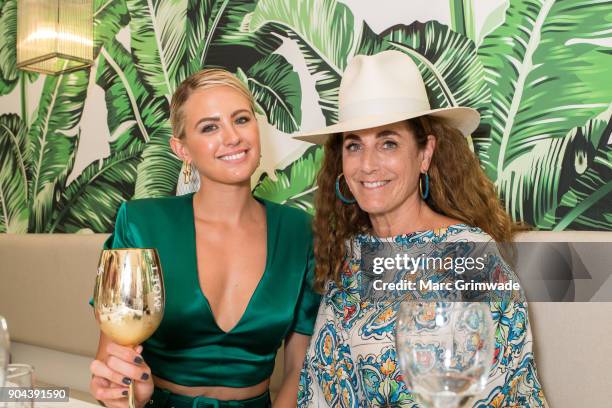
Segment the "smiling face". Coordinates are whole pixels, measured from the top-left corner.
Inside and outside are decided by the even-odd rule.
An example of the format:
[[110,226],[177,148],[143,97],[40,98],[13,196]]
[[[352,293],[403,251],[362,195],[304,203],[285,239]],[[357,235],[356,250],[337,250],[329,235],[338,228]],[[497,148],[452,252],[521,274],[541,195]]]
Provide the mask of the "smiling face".
[[432,136],[427,138],[427,142],[422,148],[418,147],[416,139],[406,122],[402,121],[378,127],[343,133],[342,154],[342,166],[345,179],[360,208],[370,215],[378,215],[383,216],[392,212],[408,202],[420,199],[418,187],[420,173],[428,170],[436,139]]
[[183,106],[184,136],[180,139],[173,138],[171,142],[173,150],[183,160],[193,163],[200,175],[201,182],[204,183],[208,180],[225,184],[234,184],[249,183],[251,176],[259,164],[260,152],[259,132],[256,119],[253,113],[248,99],[241,93],[229,86],[222,85],[193,91]]

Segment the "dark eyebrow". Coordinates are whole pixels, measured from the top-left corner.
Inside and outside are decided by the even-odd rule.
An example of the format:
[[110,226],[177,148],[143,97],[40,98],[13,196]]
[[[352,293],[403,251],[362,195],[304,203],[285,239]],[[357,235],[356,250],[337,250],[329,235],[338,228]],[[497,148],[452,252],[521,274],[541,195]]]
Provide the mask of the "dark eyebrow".
[[362,139],[357,135],[352,133],[347,135],[343,138],[343,141],[350,140],[354,140],[358,141]]
[[378,138],[388,136],[398,136],[400,135],[396,132],[392,130],[390,130],[386,129],[388,130],[384,130],[378,133],[376,137]]
[[[217,116],[213,117],[206,117],[199,119],[193,128],[197,128],[201,122],[211,121],[213,122],[217,122],[221,119]],[[247,113],[251,113],[251,111],[247,109],[240,109],[232,113],[231,117],[234,117],[241,113],[245,112]]]
[[[388,129],[377,133],[376,138],[381,138],[387,136],[398,136],[400,135],[396,132]],[[362,138],[358,135],[352,133],[347,135],[346,135],[343,140],[343,141],[348,140],[354,140],[358,141]]]
[[216,122],[220,121],[220,118],[218,117],[204,117],[206,118],[202,118],[196,122],[194,128],[196,128],[201,124],[199,123],[210,121]]

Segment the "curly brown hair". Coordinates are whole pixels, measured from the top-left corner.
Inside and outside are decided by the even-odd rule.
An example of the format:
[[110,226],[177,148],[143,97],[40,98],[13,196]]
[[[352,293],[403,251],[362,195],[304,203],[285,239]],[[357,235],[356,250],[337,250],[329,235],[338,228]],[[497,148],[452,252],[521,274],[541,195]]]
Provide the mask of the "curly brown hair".
[[[430,179],[430,193],[425,203],[435,212],[458,219],[469,225],[478,227],[491,236],[497,242],[511,243],[517,232],[529,229],[526,224],[513,222],[504,209],[496,193],[494,185],[481,168],[478,160],[460,131],[440,119],[430,116],[423,116],[405,121],[415,138],[419,149],[423,149],[427,142],[427,135],[436,136],[436,146],[428,172]],[[372,227],[368,214],[359,208],[358,204],[348,205],[344,204],[335,196],[335,182],[342,170],[342,148],[343,142],[341,134],[336,134],[328,139],[324,147],[324,160],[317,179],[318,187],[315,199],[316,209],[313,225],[315,240],[315,289],[322,291],[327,281],[333,279],[340,286],[339,276],[346,253],[345,242],[360,233],[372,233]],[[344,195],[350,197],[350,191],[341,191]]]

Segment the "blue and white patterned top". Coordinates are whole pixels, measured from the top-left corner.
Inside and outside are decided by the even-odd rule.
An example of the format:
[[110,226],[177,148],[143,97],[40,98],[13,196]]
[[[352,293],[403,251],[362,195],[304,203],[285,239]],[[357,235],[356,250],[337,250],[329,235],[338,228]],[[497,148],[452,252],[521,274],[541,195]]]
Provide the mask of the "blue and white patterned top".
[[[360,235],[353,239],[349,247],[353,248],[350,258],[344,264],[341,276],[342,290],[332,281],[328,282],[318,313],[315,327],[300,378],[298,407],[407,407],[422,408],[415,396],[407,391],[396,356],[395,343],[395,325],[398,306],[390,307],[388,303],[360,299],[360,242],[376,240],[391,242],[407,247],[430,242],[490,242],[492,238],[480,229],[463,224],[455,224],[445,228],[407,234],[389,238],[375,238],[369,235]],[[495,359],[485,391],[475,397],[473,407],[548,407],[538,378],[532,348],[533,344],[526,301],[521,291],[518,301],[505,301],[489,302],[496,335]],[[518,281],[516,275],[499,256],[500,269],[510,279]]]

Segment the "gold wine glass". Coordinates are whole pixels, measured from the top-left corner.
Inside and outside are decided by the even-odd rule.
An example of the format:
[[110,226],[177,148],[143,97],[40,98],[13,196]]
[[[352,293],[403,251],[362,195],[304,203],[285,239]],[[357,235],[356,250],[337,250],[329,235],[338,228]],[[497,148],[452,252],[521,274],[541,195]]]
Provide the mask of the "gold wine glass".
[[[165,296],[162,271],[158,254],[156,250],[151,248],[142,249],[130,248],[105,250],[101,253],[94,291],[94,307],[96,319],[102,332],[118,344],[130,347],[135,347],[151,336],[159,325],[163,317],[165,302]],[[129,384],[128,403],[129,408],[135,408],[134,381]]]

